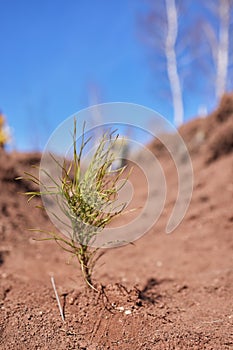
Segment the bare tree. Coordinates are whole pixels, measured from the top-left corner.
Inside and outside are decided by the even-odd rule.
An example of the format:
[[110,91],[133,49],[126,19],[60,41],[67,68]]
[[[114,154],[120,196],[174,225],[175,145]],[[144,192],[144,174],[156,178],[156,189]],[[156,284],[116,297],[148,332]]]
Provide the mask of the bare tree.
[[230,18],[230,9],[232,4],[230,0],[219,0],[219,37],[217,49],[216,60],[216,96],[219,100],[223,94],[226,90],[227,82],[227,76],[229,61],[229,40]]
[[[182,61],[186,60],[184,53],[186,50],[186,36],[183,36],[184,40],[181,40],[182,34],[180,30],[179,22],[182,16],[180,18],[180,9],[182,5],[182,0],[163,0],[159,2],[156,2],[148,0],[150,7],[148,13],[144,17],[142,23],[145,34],[143,38],[147,45],[151,46],[154,51],[154,55],[156,58],[156,73],[160,72],[162,74],[163,88],[166,86],[165,90],[169,92],[171,97],[173,110],[173,118],[175,126],[180,126],[184,120],[183,82],[182,72]],[[168,84],[163,82],[167,80]]]
[[145,0],[149,5],[148,9],[143,16],[140,27],[143,27],[144,42],[152,48],[152,53],[154,60],[154,68],[156,76],[161,75],[160,85],[162,90],[170,93],[170,97],[172,101],[174,123],[177,127],[184,122],[184,106],[192,91],[193,100],[198,101],[196,106],[205,106],[205,111],[209,110],[206,106],[210,103],[217,102],[226,91],[233,88],[233,40],[231,39],[233,35],[233,0],[210,0],[206,1],[198,0],[161,0],[157,2],[153,0]]
[[[210,47],[214,65],[214,74],[213,74],[215,82],[214,83],[215,97],[218,101],[227,90],[229,78],[229,73],[231,62],[231,57],[233,48],[231,39],[232,31],[231,26],[231,22],[233,15],[233,0],[213,0],[203,5],[208,8],[209,14],[214,16],[214,19],[211,20],[210,16],[205,16],[203,19],[203,26],[206,37]],[[208,60],[208,51],[205,56]]]
[[174,112],[174,122],[176,126],[182,125],[184,118],[184,112],[182,91],[180,79],[178,71],[178,67],[177,58],[175,47],[177,42],[178,34],[178,12],[176,6],[175,0],[165,0],[166,7],[167,23],[167,32],[165,44],[165,52],[167,64],[167,70],[172,96]]

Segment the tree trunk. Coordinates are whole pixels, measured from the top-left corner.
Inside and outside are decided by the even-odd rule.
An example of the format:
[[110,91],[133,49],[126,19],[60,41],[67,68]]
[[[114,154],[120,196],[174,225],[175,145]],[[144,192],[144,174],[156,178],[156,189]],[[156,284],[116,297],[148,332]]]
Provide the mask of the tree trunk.
[[178,17],[176,5],[174,0],[166,0],[167,24],[168,28],[165,46],[165,51],[167,63],[167,71],[172,95],[174,114],[174,122],[176,126],[180,126],[183,122],[184,114],[182,90],[178,70],[177,59],[175,49],[175,45],[177,40],[178,32]]
[[227,80],[228,65],[229,55],[229,37],[230,15],[230,0],[219,0],[219,14],[220,20],[219,27],[219,39],[218,43],[216,68],[217,72],[216,81],[216,96],[218,100],[220,99],[226,90]]

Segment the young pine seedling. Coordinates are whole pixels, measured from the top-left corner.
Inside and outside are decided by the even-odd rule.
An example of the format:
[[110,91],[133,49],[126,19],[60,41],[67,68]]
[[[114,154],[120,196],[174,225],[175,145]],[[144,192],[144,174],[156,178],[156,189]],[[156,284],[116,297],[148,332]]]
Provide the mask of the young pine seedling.
[[66,234],[54,232],[49,232],[41,230],[35,231],[46,232],[47,237],[40,240],[53,240],[62,248],[77,257],[85,281],[89,287],[95,290],[92,279],[92,273],[97,261],[103,253],[98,246],[94,248],[94,244],[97,237],[111,221],[122,213],[128,203],[118,203],[118,192],[126,183],[130,174],[129,171],[126,177],[121,183],[120,188],[117,184],[125,170],[126,166],[119,169],[113,170],[113,164],[118,157],[116,153],[116,144],[119,150],[119,135],[116,135],[116,131],[103,133],[97,147],[88,163],[85,171],[83,165],[84,151],[91,138],[85,139],[85,125],[84,123],[81,139],[81,144],[78,151],[76,136],[76,120],[74,120],[73,145],[71,160],[58,161],[51,155],[52,159],[61,170],[61,178],[58,180],[52,177],[46,170],[40,169],[40,172],[49,178],[50,186],[46,185],[41,179],[29,173],[25,173],[25,179],[31,181],[39,186],[40,190],[27,192],[25,194],[29,196],[28,202],[36,196],[47,196],[55,201],[63,215],[59,215],[55,212],[51,213],[58,220],[67,227]]

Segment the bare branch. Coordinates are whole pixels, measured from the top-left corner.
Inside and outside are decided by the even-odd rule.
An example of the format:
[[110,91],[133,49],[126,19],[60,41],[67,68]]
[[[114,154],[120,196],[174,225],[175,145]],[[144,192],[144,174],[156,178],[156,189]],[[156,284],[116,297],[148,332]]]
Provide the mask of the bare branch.
[[203,28],[204,32],[206,36],[211,49],[212,55],[214,60],[216,61],[217,57],[217,52],[218,42],[215,31],[214,30],[212,26],[209,22],[205,21]]

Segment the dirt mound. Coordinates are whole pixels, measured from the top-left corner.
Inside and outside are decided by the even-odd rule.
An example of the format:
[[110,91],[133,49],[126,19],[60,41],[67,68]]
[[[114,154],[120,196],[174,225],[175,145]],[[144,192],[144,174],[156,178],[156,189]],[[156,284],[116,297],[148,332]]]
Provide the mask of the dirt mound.
[[232,115],[232,119],[230,119],[220,125],[217,132],[210,136],[207,147],[207,162],[210,162],[215,160],[222,156],[227,154],[233,152],[233,113]]
[[232,93],[230,94],[225,94],[222,98],[220,102],[220,104],[216,111],[213,114],[212,118],[216,120],[217,123],[226,122],[228,119],[233,118],[233,95]]
[[188,147],[191,155],[200,154],[205,155],[205,160],[207,163],[215,160],[224,155],[233,152],[233,93],[230,94],[225,94],[221,99],[219,107],[211,114],[208,117],[196,119],[184,125],[180,128],[180,132]]
[[[179,132],[185,142],[192,157],[199,156],[203,157],[204,163],[212,162],[225,154],[231,153],[233,150],[233,93],[231,94],[225,94],[221,99],[219,107],[207,117],[200,117],[192,120],[180,127]],[[157,140],[150,145],[150,148],[158,157],[168,155],[167,149],[161,141]],[[171,144],[174,150],[177,146],[176,144],[177,140],[173,135],[160,135],[162,140],[167,144]]]
[[[199,118],[181,127],[180,131],[188,146],[193,163],[195,183],[191,205],[181,225],[170,235],[164,234],[164,229],[176,198],[175,166],[160,143],[151,145],[152,149],[158,153],[162,167],[165,169],[168,191],[166,205],[158,222],[151,230],[133,245],[109,250],[97,264],[93,279],[98,282],[98,293],[85,288],[77,262],[71,259],[68,253],[58,248],[55,242],[37,242],[32,238],[42,238],[44,235],[28,231],[29,228],[40,228],[46,230],[55,230],[45,213],[33,207],[41,203],[38,198],[34,204],[27,204],[27,198],[19,193],[34,189],[34,185],[24,181],[15,181],[16,176],[22,176],[24,171],[38,171],[31,168],[32,164],[39,165],[40,154],[0,153],[0,349],[82,349],[92,350],[119,349],[123,350],[162,349],[231,349],[233,345],[233,301],[233,263],[232,168],[233,160],[232,147],[233,95],[229,94],[224,96],[218,109],[206,118]],[[65,322],[62,321],[50,279],[53,274],[65,318]],[[134,175],[134,185],[140,189],[141,200],[145,199],[142,174]],[[141,220],[148,220],[145,214]]]

